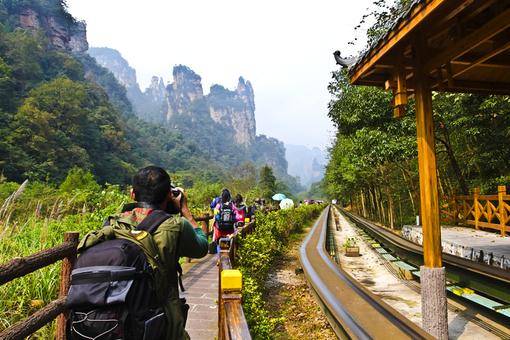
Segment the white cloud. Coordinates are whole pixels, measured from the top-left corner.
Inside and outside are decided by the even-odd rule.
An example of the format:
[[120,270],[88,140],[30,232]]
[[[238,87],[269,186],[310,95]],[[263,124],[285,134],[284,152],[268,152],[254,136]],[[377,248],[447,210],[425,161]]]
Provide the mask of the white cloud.
[[354,38],[354,29],[372,0],[324,0],[306,1],[260,0],[256,1],[230,0],[185,0],[180,1],[154,0],[68,0],[69,10],[74,16],[87,22],[89,42],[91,46],[105,46],[117,49],[137,71],[138,80],[142,87],[147,86],[152,75],[163,76],[166,82],[171,81],[171,67],[181,63],[189,66],[202,77],[205,91],[215,82],[230,88],[234,88],[240,75],[251,81],[255,89],[257,131],[277,138],[287,143],[324,147],[329,144],[331,124],[327,116],[327,104],[330,98],[327,89],[331,71],[336,68],[332,54],[338,48],[346,55],[356,52],[347,43]]

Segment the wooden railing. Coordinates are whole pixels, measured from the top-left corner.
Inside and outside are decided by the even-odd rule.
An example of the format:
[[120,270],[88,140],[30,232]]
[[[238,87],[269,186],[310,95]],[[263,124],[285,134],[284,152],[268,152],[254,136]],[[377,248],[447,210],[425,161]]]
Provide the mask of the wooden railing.
[[239,237],[243,237],[253,231],[255,227],[255,222],[250,222],[245,226],[238,229],[236,234],[232,238],[229,244],[220,244],[219,265],[219,281],[218,306],[218,338],[221,340],[240,340],[251,339],[251,337],[246,319],[243,310],[242,305],[241,282],[242,278],[240,272],[233,273],[234,280],[237,275],[239,284],[234,286],[226,284],[226,280],[222,273],[233,270],[236,259],[237,250],[239,245]]
[[5,264],[0,265],[0,285],[1,285],[59,261],[63,260],[61,269],[59,295],[58,299],[53,301],[25,319],[18,322],[0,333],[0,339],[4,340],[17,339],[22,339],[37,331],[45,325],[57,318],[57,325],[55,338],[58,340],[63,340],[67,337],[65,333],[66,327],[66,310],[65,305],[67,293],[70,285],[70,276],[73,265],[77,255],[76,251],[80,234],[76,232],[66,232],[64,235],[64,242],[60,245],[23,258],[16,258]]
[[212,233],[212,229],[209,223],[209,221],[213,219],[215,217],[208,214],[205,215],[196,217],[194,215],[193,218],[194,218],[196,222],[201,222],[201,226],[204,233],[204,234],[209,235],[213,234]]
[[455,224],[465,224],[474,226],[476,229],[487,228],[499,230],[502,236],[505,236],[507,232],[510,232],[510,195],[506,193],[506,186],[498,186],[498,193],[491,195],[480,195],[480,189],[476,187],[471,195],[457,195],[446,204],[441,211],[443,221],[449,222]]
[[[27,337],[57,318],[56,332],[55,337],[58,340],[66,340],[66,333],[67,311],[65,306],[67,295],[70,285],[70,276],[77,254],[76,250],[79,240],[79,233],[75,232],[66,232],[64,235],[64,242],[56,247],[46,249],[32,255],[21,258],[16,258],[5,264],[0,264],[0,286],[15,279],[24,276],[63,259],[60,277],[60,285],[58,298],[25,319],[18,322],[0,333],[0,340],[21,339]],[[209,233],[209,220],[213,218],[210,214],[193,218],[198,222],[202,222],[202,228],[205,233]]]

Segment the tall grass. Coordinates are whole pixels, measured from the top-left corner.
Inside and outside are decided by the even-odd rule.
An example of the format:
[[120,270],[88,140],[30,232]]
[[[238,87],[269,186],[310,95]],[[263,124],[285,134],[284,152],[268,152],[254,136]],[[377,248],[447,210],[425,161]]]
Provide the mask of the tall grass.
[[[130,198],[116,186],[109,186],[100,190],[83,188],[69,191],[63,191],[55,187],[38,183],[29,184],[22,187],[14,183],[0,183],[0,202],[2,206],[0,221],[0,263],[5,263],[16,257],[26,256],[41,250],[58,245],[63,241],[63,234],[67,231],[78,231],[82,235],[91,230],[99,228],[105,217],[115,212]],[[0,287],[0,331],[24,318],[56,298],[58,294],[60,262],[13,281]],[[52,337],[54,325],[48,325],[35,334],[33,338],[48,339]]]
[[[0,263],[5,263],[16,257],[26,256],[62,243],[64,232],[69,231],[78,231],[81,237],[89,231],[99,229],[107,216],[117,213],[123,204],[130,200],[127,191],[115,186],[101,187],[86,173],[77,170],[58,187],[45,183],[25,183],[21,185],[13,182],[0,182]],[[0,286],[0,331],[20,320],[57,298],[59,284],[60,262]],[[208,212],[206,201],[210,194],[207,188],[200,186],[190,190],[190,205],[194,214],[199,215]],[[54,322],[39,331],[31,338],[42,339],[52,339],[54,332]]]

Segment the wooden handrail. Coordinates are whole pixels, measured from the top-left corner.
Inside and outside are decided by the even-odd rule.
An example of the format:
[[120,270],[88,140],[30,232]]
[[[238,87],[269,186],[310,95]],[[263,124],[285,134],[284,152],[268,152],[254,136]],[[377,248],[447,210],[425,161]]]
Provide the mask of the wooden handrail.
[[502,236],[505,236],[507,232],[510,232],[510,195],[507,194],[505,186],[498,186],[498,193],[489,195],[480,195],[480,188],[475,188],[472,195],[456,195],[445,207],[441,212],[443,216],[443,220],[457,224],[473,225],[476,229],[483,228],[487,228],[499,230]]
[[[0,333],[0,339],[7,340],[22,339],[27,337],[38,330],[64,312],[66,308],[65,303],[67,298],[63,297],[53,301],[30,316],[25,319],[18,322]],[[66,338],[56,337],[58,340]]]
[[[65,303],[70,284],[70,276],[77,254],[77,247],[79,240],[79,233],[75,232],[66,232],[64,235],[64,242],[57,246],[47,249],[28,256],[14,259],[4,264],[0,264],[0,286],[15,279],[24,276],[58,261],[62,259],[62,266],[60,275],[59,298],[53,301],[30,316],[18,322],[0,333],[0,339],[18,339],[25,338],[56,318],[57,318],[57,325],[55,338],[58,340],[66,340],[66,334],[67,311],[65,307]],[[209,215],[194,217],[197,222],[203,222],[203,227],[206,228],[208,223],[214,217]],[[232,316],[228,316],[228,319],[238,319],[241,315],[247,330],[247,327],[241,307],[240,314],[238,309]],[[244,235],[254,227],[251,223],[239,230],[240,234]],[[231,311],[233,307],[238,304],[229,300],[227,309]],[[227,254],[228,260],[230,264],[230,258]],[[239,298],[239,307],[241,303]],[[233,241],[237,245],[237,241]]]
[[0,265],[0,286],[12,280],[31,273],[39,269],[52,264],[67,257],[72,256],[76,253],[77,242],[65,242],[53,248],[43,250],[30,256],[20,258],[16,258],[4,264]]
[[61,260],[63,260],[60,278],[59,298],[53,301],[30,316],[18,322],[0,333],[0,339],[22,339],[33,333],[58,317],[55,339],[60,340],[66,340],[65,328],[67,319],[65,303],[67,294],[70,284],[70,276],[77,253],[77,247],[79,239],[79,233],[75,232],[66,232],[64,235],[64,242],[61,244],[52,248],[46,249],[29,256],[21,258],[16,258],[5,264],[0,265],[0,285],[4,284]]
[[219,275],[218,310],[218,336],[220,340],[238,340],[251,339],[249,329],[242,306],[242,296],[241,291],[225,291],[222,287],[222,282],[221,278],[223,270],[228,270],[233,269],[236,257],[239,237],[243,237],[252,232],[255,228],[255,222],[251,222],[246,225],[238,229],[236,233],[232,238],[228,249],[221,249],[219,256]]

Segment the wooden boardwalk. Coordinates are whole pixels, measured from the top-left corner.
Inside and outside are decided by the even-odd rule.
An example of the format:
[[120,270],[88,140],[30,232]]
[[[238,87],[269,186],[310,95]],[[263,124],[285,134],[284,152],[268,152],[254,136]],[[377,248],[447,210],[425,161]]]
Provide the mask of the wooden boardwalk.
[[209,255],[199,260],[193,259],[192,263],[183,265],[184,274],[183,279],[183,283],[186,291],[180,295],[186,298],[187,302],[190,306],[186,328],[192,340],[213,340],[217,338],[218,324],[218,307],[217,303],[218,295],[218,268],[216,265],[218,259],[217,255]]

